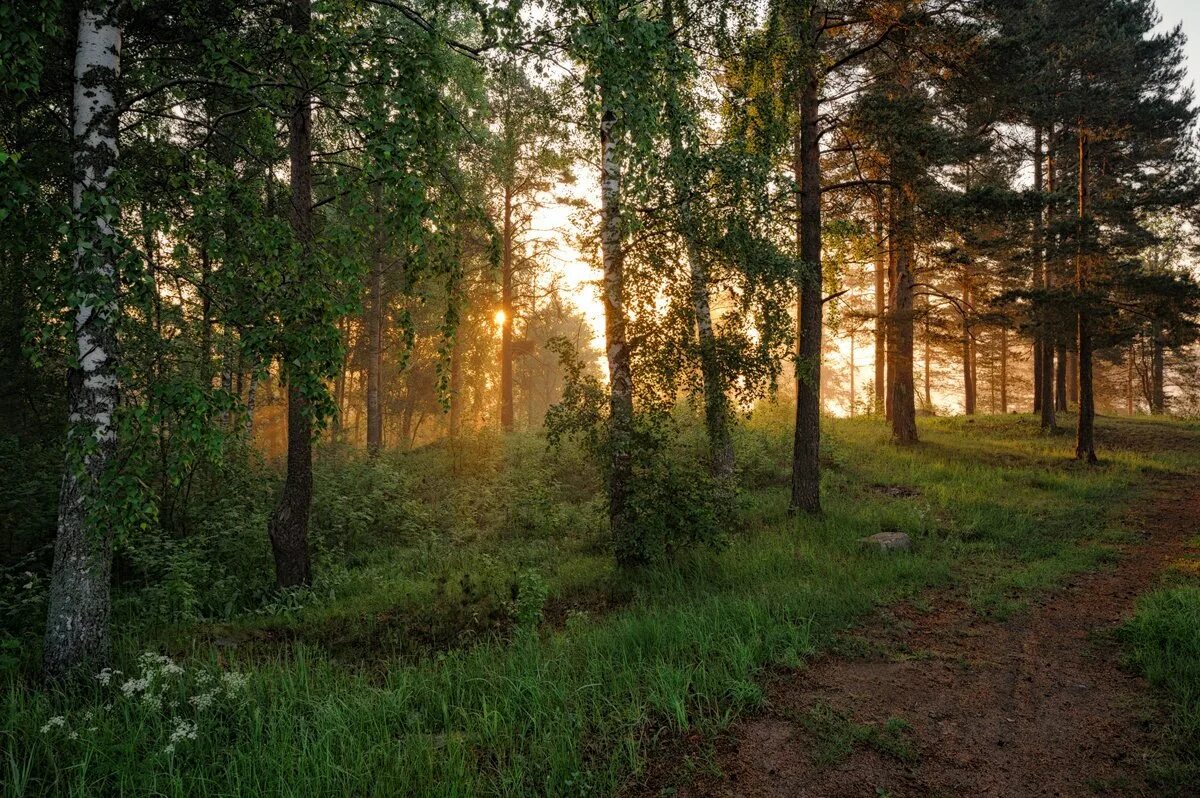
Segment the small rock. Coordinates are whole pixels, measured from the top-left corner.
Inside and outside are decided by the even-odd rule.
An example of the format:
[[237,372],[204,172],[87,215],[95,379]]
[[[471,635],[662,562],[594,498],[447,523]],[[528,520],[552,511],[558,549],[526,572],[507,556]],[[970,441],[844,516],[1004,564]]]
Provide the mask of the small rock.
[[912,539],[906,534],[901,532],[882,532],[864,538],[860,538],[859,542],[870,547],[878,548],[882,552],[905,551],[912,549]]

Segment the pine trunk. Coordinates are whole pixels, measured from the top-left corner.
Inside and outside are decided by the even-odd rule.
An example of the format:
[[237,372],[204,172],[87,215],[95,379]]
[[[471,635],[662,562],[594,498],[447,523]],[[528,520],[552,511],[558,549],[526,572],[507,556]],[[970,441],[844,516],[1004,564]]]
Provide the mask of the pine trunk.
[[889,365],[892,431],[892,439],[899,444],[915,444],[918,439],[916,424],[913,369],[914,363],[914,321],[913,304],[914,290],[913,235],[914,211],[911,185],[900,184],[893,195],[896,206],[896,225],[891,235],[896,242],[895,278],[890,316],[892,322],[889,338],[892,361]]
[[[291,373],[288,377],[287,443],[287,470],[281,498],[267,526],[276,566],[277,583],[281,588],[311,583],[311,571],[307,541],[308,525],[312,494],[312,426],[306,400],[298,383],[298,375]],[[290,223],[304,259],[312,257],[313,236],[312,213],[311,96],[306,85],[297,89],[289,130],[291,204]],[[307,37],[310,25],[310,0],[292,0],[292,30],[300,37]]]
[[1151,413],[1155,415],[1163,415],[1166,411],[1164,372],[1164,342],[1162,336],[1157,333],[1153,336],[1152,346],[1151,369],[1151,390],[1152,396]]
[[502,244],[501,353],[501,396],[500,419],[502,429],[506,432],[512,432],[514,425],[513,382],[513,266],[514,228],[512,219],[513,201],[511,189],[506,186],[504,193]]
[[1078,304],[1077,324],[1079,377],[1079,407],[1076,446],[1076,458],[1092,463],[1097,462],[1094,441],[1094,416],[1095,418],[1091,321],[1088,305],[1088,271],[1085,236],[1088,231],[1088,135],[1081,125],[1079,133],[1078,168],[1078,235],[1076,259],[1076,300]]
[[874,409],[877,414],[885,414],[886,376],[885,368],[887,347],[886,332],[887,328],[886,313],[887,308],[886,285],[888,266],[887,250],[885,246],[886,229],[883,208],[883,195],[882,190],[875,194],[875,214],[874,223],[876,246],[874,254],[875,306],[874,339]]
[[1001,326],[1000,331],[1000,372],[999,379],[1000,383],[999,387],[1000,393],[1000,411],[1003,415],[1008,413],[1008,343],[1007,328]]
[[118,113],[114,96],[120,72],[121,31],[116,22],[116,2],[97,0],[84,4],[78,15],[78,37],[74,68],[72,207],[79,236],[73,262],[73,277],[84,290],[74,292],[74,354],[77,360],[68,373],[68,452],[61,489],[43,649],[43,672],[56,678],[98,670],[110,657],[110,583],[112,563],[112,532],[105,526],[88,523],[103,500],[100,483],[116,456],[117,442],[114,420],[120,393],[116,339],[118,280],[113,209],[106,206],[118,159]]
[[[1045,308],[1038,308],[1035,329],[1038,373],[1036,383],[1038,394],[1035,404],[1040,415],[1040,427],[1043,432],[1053,432],[1058,428],[1055,412],[1054,371],[1054,342]],[[1040,275],[1035,287],[1048,290],[1051,286],[1051,268],[1047,255],[1044,219],[1049,213],[1039,208],[1037,217],[1035,265]],[[1035,166],[1035,189],[1039,194],[1043,191],[1041,134],[1040,128],[1036,137]],[[1046,186],[1051,194],[1055,191],[1056,173],[1053,156],[1054,148],[1054,136],[1051,128]]]
[[964,394],[964,414],[970,416],[976,413],[977,398],[973,359],[973,344],[969,313],[971,305],[971,285],[969,271],[964,267],[962,286],[962,355]]
[[381,394],[383,318],[383,283],[381,253],[376,252],[369,277],[369,300],[365,319],[368,333],[368,342],[366,400],[366,447],[369,454],[377,455],[382,447],[382,417]]
[[1068,353],[1065,343],[1059,342],[1056,347],[1057,362],[1055,368],[1055,410],[1066,412],[1069,407],[1068,365],[1069,361]]
[[799,286],[798,329],[798,348],[796,364],[797,396],[790,509],[813,514],[820,513],[820,405],[822,314],[821,187],[819,125],[819,82],[813,67],[807,76],[800,97],[800,125],[797,158],[799,195],[798,200],[798,233],[801,267]]

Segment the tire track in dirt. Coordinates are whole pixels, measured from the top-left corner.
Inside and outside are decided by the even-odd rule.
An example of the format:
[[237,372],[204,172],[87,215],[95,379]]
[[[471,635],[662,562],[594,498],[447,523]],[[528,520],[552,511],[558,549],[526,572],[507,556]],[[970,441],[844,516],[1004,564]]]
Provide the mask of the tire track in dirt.
[[[1152,493],[1127,515],[1132,529],[1143,530],[1144,541],[1126,546],[1116,568],[1078,576],[1063,590],[1004,622],[982,618],[962,603],[940,598],[931,612],[921,613],[908,606],[891,609],[860,634],[883,647],[859,660],[830,655],[769,689],[767,711],[736,723],[717,746],[717,775],[704,774],[677,791],[679,796],[741,796],[747,798],[839,798],[843,796],[930,798],[937,796],[1154,796],[1145,780],[1146,754],[1153,742],[1153,721],[1142,680],[1122,669],[1112,631],[1130,615],[1136,598],[1150,588],[1169,560],[1180,553],[1200,523],[1200,485],[1182,474],[1161,477]],[[821,720],[815,711],[872,731],[845,756],[823,764],[817,761],[826,736],[814,733]],[[650,778],[654,794],[671,781],[670,766]]]

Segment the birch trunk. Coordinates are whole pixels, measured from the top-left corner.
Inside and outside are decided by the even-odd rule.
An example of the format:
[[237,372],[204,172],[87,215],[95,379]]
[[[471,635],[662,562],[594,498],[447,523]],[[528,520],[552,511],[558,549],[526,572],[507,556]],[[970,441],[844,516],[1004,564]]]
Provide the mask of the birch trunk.
[[624,255],[622,242],[621,191],[621,172],[615,136],[617,117],[602,94],[602,113],[600,125],[601,155],[601,242],[603,273],[603,300],[605,311],[606,350],[610,385],[610,431],[609,518],[618,564],[625,568],[645,563],[647,552],[635,535],[628,506],[632,473],[633,389],[630,353],[626,336],[627,321],[624,300]]
[[78,35],[74,69],[72,207],[78,232],[73,271],[79,290],[73,292],[75,363],[68,375],[68,453],[61,490],[43,650],[43,669],[51,678],[98,669],[109,657],[110,580],[112,563],[112,530],[91,523],[101,501],[101,480],[115,458],[117,442],[114,420],[119,398],[116,340],[118,313],[114,210],[110,207],[109,186],[118,164],[118,115],[114,94],[120,73],[121,32],[116,20],[116,1],[96,0],[82,4],[78,18]]

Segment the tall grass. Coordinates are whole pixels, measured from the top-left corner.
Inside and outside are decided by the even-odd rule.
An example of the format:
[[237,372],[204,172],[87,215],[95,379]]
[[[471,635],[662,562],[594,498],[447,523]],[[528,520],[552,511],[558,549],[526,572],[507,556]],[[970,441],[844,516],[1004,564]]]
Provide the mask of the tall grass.
[[[834,421],[826,450],[826,516],[791,520],[786,513],[787,427],[767,409],[740,430],[739,453],[747,486],[738,508],[738,527],[726,548],[691,551],[670,564],[630,577],[617,576],[608,564],[600,542],[586,533],[565,546],[560,522],[492,525],[487,519],[512,517],[505,504],[517,501],[505,488],[487,496],[470,532],[426,543],[427,557],[390,563],[402,576],[379,576],[391,558],[410,557],[417,543],[380,544],[380,530],[335,552],[355,589],[298,608],[236,621],[219,629],[235,639],[222,641],[209,627],[148,631],[122,642],[126,670],[139,649],[168,646],[185,670],[166,705],[150,704],[120,691],[120,679],[70,691],[46,689],[17,669],[9,672],[0,710],[0,766],[6,795],[414,795],[414,796],[610,795],[636,776],[659,741],[692,729],[709,732],[760,701],[763,670],[774,666],[798,666],[873,608],[934,586],[960,591],[985,612],[1017,612],[1030,591],[1051,587],[1065,573],[1102,564],[1106,545],[1120,536],[1110,509],[1131,496],[1154,469],[1176,467],[1156,453],[1136,425],[1105,426],[1128,438],[1100,470],[1069,464],[1066,438],[1040,438],[1029,417],[927,422],[922,429],[924,444],[903,450],[888,445],[878,420]],[[519,551],[510,564],[541,575],[552,606],[557,602],[570,610],[417,651],[400,644],[373,645],[380,610],[435,597],[446,575]],[[566,484],[539,455],[533,437],[511,442],[518,454],[497,457],[490,477],[523,490],[515,461],[543,501],[582,504],[595,500],[587,480]],[[201,676],[233,669],[247,673],[245,690],[201,711],[192,701]],[[857,539],[885,529],[900,529],[916,541],[912,553],[886,557],[863,548]],[[281,639],[265,634],[251,643],[233,634],[275,623],[292,631]],[[195,739],[182,739],[168,751],[180,717],[196,722]],[[338,623],[362,626],[350,634],[350,650],[335,645]],[[1175,435],[1197,435],[1195,427],[1178,426]]]

